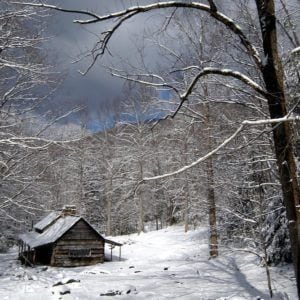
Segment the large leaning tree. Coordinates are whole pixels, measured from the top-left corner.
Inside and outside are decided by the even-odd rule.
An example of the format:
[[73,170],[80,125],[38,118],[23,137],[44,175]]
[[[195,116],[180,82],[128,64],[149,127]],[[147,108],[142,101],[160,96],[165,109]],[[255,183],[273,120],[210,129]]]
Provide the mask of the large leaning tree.
[[[105,15],[99,15],[93,12],[60,8],[56,6],[44,4],[34,4],[43,8],[49,8],[68,13],[82,14],[86,19],[73,21],[86,26],[90,24],[103,23],[108,27],[102,33],[102,38],[92,50],[93,60],[89,68],[106,52],[111,39],[122,26],[126,26],[126,22],[139,15],[154,11],[183,9],[190,10],[197,10],[207,14],[213,19],[222,24],[224,28],[238,39],[241,46],[255,65],[263,82],[262,86],[246,75],[230,69],[214,68],[204,68],[192,79],[190,84],[184,92],[176,91],[180,99],[179,110],[192,93],[194,89],[204,76],[216,75],[230,77],[243,82],[267,100],[270,119],[260,122],[244,122],[239,133],[245,126],[254,125],[271,124],[272,128],[275,153],[278,169],[279,179],[281,184],[283,197],[289,223],[289,229],[294,267],[296,275],[298,292],[300,295],[300,260],[299,256],[300,244],[300,197],[295,160],[293,150],[290,112],[288,111],[284,85],[284,77],[282,64],[278,46],[276,23],[275,0],[252,0],[257,12],[262,43],[261,47],[257,47],[238,24],[237,20],[232,19],[220,11],[213,0],[207,0],[208,4],[204,4],[199,1],[176,1],[154,2],[150,4],[130,7],[123,10],[109,13]],[[160,82],[157,86],[171,86]]]

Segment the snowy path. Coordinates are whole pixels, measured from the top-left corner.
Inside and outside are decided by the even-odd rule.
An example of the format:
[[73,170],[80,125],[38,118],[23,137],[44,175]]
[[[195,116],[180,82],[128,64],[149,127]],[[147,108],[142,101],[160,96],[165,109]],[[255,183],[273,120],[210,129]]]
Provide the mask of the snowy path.
[[[110,262],[89,267],[71,268],[49,268],[44,272],[41,267],[25,269],[13,262],[13,254],[0,256],[0,299],[25,300],[71,299],[181,299],[204,299],[254,299],[259,296],[264,299],[269,299],[264,269],[259,266],[256,258],[252,255],[240,253],[227,253],[216,259],[208,260],[207,232],[204,228],[184,234],[182,227],[173,227],[145,234],[120,237],[114,239],[123,243],[122,252],[123,260]],[[294,283],[291,279],[293,273],[287,268],[281,270],[272,268],[273,283],[276,299],[297,299]],[[53,287],[54,283],[65,279],[70,278],[81,281]],[[99,296],[110,291],[119,291],[122,295],[110,296]],[[66,287],[70,289],[70,294],[60,295],[59,292]]]

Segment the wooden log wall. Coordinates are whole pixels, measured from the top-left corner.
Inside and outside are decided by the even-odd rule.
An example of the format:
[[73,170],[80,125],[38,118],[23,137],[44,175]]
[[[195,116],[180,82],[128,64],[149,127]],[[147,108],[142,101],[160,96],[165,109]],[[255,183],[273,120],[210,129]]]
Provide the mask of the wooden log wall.
[[[54,244],[53,251],[51,261],[51,265],[56,266],[76,266],[91,265],[97,263],[104,263],[104,241],[87,223],[81,220],[75,225]],[[85,256],[82,257],[74,255],[76,251],[80,254],[81,253],[85,253]],[[86,251],[87,248],[90,251]]]

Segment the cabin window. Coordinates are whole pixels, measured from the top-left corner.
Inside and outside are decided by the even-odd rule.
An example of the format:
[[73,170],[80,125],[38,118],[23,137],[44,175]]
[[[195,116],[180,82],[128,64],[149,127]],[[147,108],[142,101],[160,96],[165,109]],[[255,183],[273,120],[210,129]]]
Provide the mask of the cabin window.
[[83,249],[75,249],[69,250],[69,257],[72,258],[73,258],[90,257],[91,255],[91,249],[86,249],[87,248]]

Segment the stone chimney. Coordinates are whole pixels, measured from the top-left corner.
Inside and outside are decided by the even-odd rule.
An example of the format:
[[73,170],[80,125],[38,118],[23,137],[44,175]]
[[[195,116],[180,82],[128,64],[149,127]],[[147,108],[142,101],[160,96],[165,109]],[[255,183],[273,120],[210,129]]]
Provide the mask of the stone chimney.
[[70,216],[76,216],[77,214],[77,212],[76,205],[65,205],[62,210],[62,215],[63,217]]

